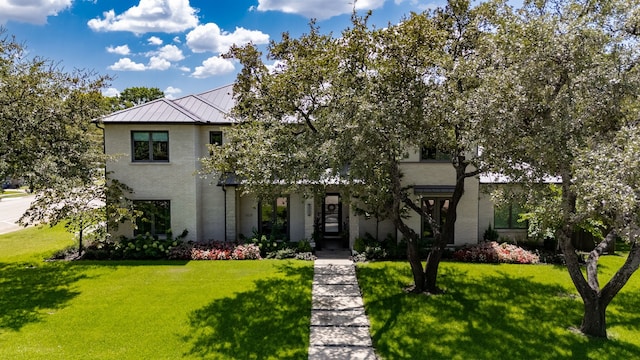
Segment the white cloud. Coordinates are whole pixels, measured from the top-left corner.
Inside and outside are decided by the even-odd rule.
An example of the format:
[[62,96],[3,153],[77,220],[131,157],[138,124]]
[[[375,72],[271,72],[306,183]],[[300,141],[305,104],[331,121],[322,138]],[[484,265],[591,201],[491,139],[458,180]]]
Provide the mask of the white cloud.
[[191,68],[190,68],[186,66],[183,66],[179,67],[179,71],[180,70],[184,72],[190,73],[191,72]]
[[177,46],[173,45],[166,45],[159,49],[161,50],[156,52],[157,56],[166,60],[173,62],[180,61],[184,59],[185,58],[182,52]]
[[157,56],[154,56],[150,58],[149,63],[147,67],[147,69],[152,70],[159,70],[163,71],[169,69],[171,65],[171,63],[165,59]]
[[145,65],[143,64],[133,62],[130,58],[125,57],[119,60],[115,63],[113,65],[109,66],[109,69],[116,71],[144,71],[145,69]]
[[230,60],[224,59],[218,56],[214,56],[207,59],[203,61],[202,66],[197,66],[191,76],[200,79],[231,72],[235,70],[234,63]]
[[248,30],[241,27],[236,28],[233,33],[223,31],[214,23],[208,23],[199,26],[187,34],[186,38],[187,44],[193,52],[202,52],[209,51],[221,53],[225,52],[234,44],[240,45],[252,42],[255,44],[266,44],[269,40],[269,35],[256,30]]
[[[304,1],[294,0],[260,0],[256,9],[259,11],[278,11],[286,13],[301,15],[310,18],[316,18],[320,20],[327,19],[338,15],[351,13],[353,10],[353,1],[343,0],[308,0]],[[380,8],[384,4],[385,0],[359,0],[355,3],[356,10],[367,10]]]
[[172,41],[175,43],[181,43],[181,40],[179,36],[175,36]]
[[0,24],[4,24],[9,20],[13,21],[30,23],[35,24],[46,24],[48,16],[54,16],[72,6],[72,0],[0,0]]
[[102,94],[103,96],[108,97],[116,97],[120,95],[120,90],[119,92],[116,88],[110,87],[109,88],[103,91]]
[[182,90],[178,88],[175,88],[171,86],[168,86],[164,91],[165,97],[169,99],[174,99],[176,95],[182,93]]
[[161,45],[163,42],[163,40],[155,36],[152,36],[147,40],[149,44],[154,45]]
[[96,18],[92,19],[87,23],[90,28],[95,31],[127,31],[139,34],[150,32],[160,32],[171,33],[184,31],[193,28],[198,25],[197,10],[189,6],[189,0],[140,0],[138,5],[130,8],[121,14],[116,15],[114,9],[103,13],[103,18]]
[[110,46],[106,48],[107,52],[122,55],[126,55],[130,54],[130,50],[128,46],[129,45],[123,45],[119,46],[115,46],[117,47]]

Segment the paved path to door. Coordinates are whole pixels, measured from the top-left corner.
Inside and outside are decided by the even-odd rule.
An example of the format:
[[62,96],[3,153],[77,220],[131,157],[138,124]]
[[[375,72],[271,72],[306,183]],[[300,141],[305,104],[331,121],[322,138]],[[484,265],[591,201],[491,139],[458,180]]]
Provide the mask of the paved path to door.
[[369,328],[369,322],[364,310],[364,306],[356,276],[354,263],[348,258],[348,252],[318,252],[318,259],[314,264],[314,276],[312,294],[312,306],[310,336],[309,360],[340,359],[363,359],[370,360],[377,359],[372,344]]

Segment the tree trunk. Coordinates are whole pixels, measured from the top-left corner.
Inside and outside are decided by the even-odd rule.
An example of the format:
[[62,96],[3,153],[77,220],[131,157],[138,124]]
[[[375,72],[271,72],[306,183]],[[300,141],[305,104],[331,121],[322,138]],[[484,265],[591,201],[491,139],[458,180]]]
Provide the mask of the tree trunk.
[[425,267],[426,289],[429,293],[438,294],[443,292],[437,285],[437,279],[439,266],[444,250],[451,239],[453,239],[457,217],[457,207],[464,193],[465,180],[467,176],[465,161],[464,157],[460,156],[454,166],[456,173],[456,182],[453,194],[450,202],[444,227],[440,232],[440,236],[436,236],[436,241],[429,254],[426,266]]
[[435,245],[432,249],[429,254],[425,268],[425,290],[431,294],[439,294],[443,292],[437,285],[437,278],[439,267],[440,261],[442,257],[442,250],[440,245]]
[[599,293],[594,293],[589,298],[584,300],[584,314],[580,328],[581,332],[586,335],[601,338],[607,338],[606,325],[606,309],[607,305],[603,302]]
[[416,293],[420,293],[425,291],[425,274],[422,269],[422,264],[420,258],[419,250],[417,244],[417,239],[409,239],[407,246],[407,258],[411,268],[412,273],[414,280],[414,286],[412,292]]
[[78,252],[78,256],[79,258],[82,254],[83,250],[83,229],[82,226],[79,232],[79,241]]

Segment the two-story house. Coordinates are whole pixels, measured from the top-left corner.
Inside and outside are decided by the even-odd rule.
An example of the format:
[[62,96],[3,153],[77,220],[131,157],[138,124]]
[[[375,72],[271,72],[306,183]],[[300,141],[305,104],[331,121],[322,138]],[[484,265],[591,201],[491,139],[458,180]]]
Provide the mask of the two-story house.
[[[189,231],[189,239],[199,241],[235,241],[242,235],[251,236],[255,231],[266,233],[277,231],[281,235],[293,241],[312,238],[314,231],[321,231],[325,238],[346,237],[343,246],[352,247],[355,239],[368,233],[380,238],[397,233],[391,222],[357,215],[347,198],[341,193],[339,185],[328,184],[326,194],[320,198],[308,199],[296,194],[283,196],[270,203],[263,203],[248,195],[241,196],[238,185],[231,182],[221,184],[213,177],[204,178],[197,173],[201,166],[199,159],[209,155],[208,144],[222,144],[225,140],[225,129],[231,125],[231,120],[227,115],[234,103],[231,85],[173,100],[164,98],[117,112],[103,118],[101,122],[104,129],[105,153],[119,157],[107,163],[107,171],[133,189],[133,197],[148,221],[139,223],[136,232],[162,235],[170,229],[179,234],[184,228]],[[416,201],[430,202],[434,207],[436,220],[445,215],[453,189],[454,171],[450,163],[431,151],[416,149],[402,162],[403,182],[414,187],[412,194]],[[481,178],[471,178],[466,181],[465,193],[459,205],[454,245],[477,243],[488,226],[500,223],[511,226],[502,219],[504,211],[494,211],[492,204],[481,191]],[[417,231],[428,236],[428,223],[415,215],[406,221]],[[132,226],[121,226],[120,235],[131,236],[135,234]]]

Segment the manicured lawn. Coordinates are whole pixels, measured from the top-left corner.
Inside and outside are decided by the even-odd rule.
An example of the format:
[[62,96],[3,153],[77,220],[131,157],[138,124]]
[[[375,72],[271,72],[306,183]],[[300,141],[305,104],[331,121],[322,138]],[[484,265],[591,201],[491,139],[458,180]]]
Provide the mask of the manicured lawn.
[[[609,341],[593,340],[572,332],[569,327],[580,325],[582,313],[582,303],[573,287],[565,268],[545,265],[488,265],[444,262],[441,266],[440,285],[447,290],[446,294],[439,296],[405,294],[401,288],[412,282],[408,265],[403,262],[381,262],[358,265],[358,277],[371,327],[372,336],[376,352],[384,359],[633,359],[640,358],[640,274],[635,274],[627,285],[608,307],[607,314]],[[617,268],[624,259],[619,256],[606,256],[601,260],[603,273],[601,283],[611,275],[612,269]]]
[[[307,359],[313,268],[311,262],[266,260],[260,261],[196,261],[46,262],[41,261],[43,255],[70,243],[68,233],[63,233],[67,240],[58,239],[60,229],[29,229],[0,237],[0,359],[282,359]],[[49,240],[42,240],[43,232],[48,233]]]

